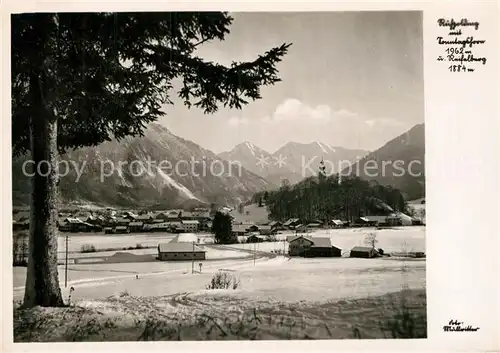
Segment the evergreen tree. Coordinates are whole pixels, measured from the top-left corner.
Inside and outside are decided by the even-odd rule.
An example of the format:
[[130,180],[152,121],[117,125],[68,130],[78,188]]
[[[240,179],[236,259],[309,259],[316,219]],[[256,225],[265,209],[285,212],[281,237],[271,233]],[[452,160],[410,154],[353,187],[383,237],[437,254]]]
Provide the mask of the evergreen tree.
[[232,232],[232,222],[231,218],[228,214],[217,212],[214,217],[212,225],[212,232],[215,237],[215,242],[219,244],[232,244],[237,242],[237,238]]
[[263,201],[262,197],[260,197],[258,203],[258,207],[263,207]]
[[163,105],[172,103],[173,80],[180,82],[179,97],[186,106],[200,108],[206,113],[215,113],[219,106],[240,109],[250,101],[260,99],[260,88],[280,81],[276,67],[288,50],[289,43],[273,48],[249,62],[235,62],[227,66],[205,60],[197,55],[198,45],[215,40],[224,41],[233,19],[226,13],[196,12],[154,13],[33,13],[15,14],[11,16],[12,110],[12,146],[15,156],[27,153],[39,169],[30,182],[32,190],[28,265],[24,301],[24,306],[64,306],[58,279],[56,222],[57,218],[58,153],[85,146],[94,146],[113,139],[121,140],[127,136],[142,135],[147,125],[165,114],[161,109]]

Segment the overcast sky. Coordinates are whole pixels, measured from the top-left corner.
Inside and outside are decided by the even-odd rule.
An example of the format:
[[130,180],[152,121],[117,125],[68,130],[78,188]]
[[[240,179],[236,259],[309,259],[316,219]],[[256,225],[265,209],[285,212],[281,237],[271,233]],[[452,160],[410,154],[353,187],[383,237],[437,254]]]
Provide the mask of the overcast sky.
[[282,82],[262,90],[262,98],[239,110],[222,109],[214,115],[205,115],[196,108],[189,110],[181,104],[166,107],[167,116],[159,121],[173,132],[217,153],[227,150],[244,141],[249,141],[272,153],[290,140],[304,143],[318,141],[337,146],[373,150],[424,120],[422,32],[422,16],[420,12],[345,12],[311,13],[233,13],[234,21],[226,41],[206,44],[197,53],[205,58],[223,63],[235,60],[253,60],[256,55],[285,42],[293,43],[288,53],[278,67]]

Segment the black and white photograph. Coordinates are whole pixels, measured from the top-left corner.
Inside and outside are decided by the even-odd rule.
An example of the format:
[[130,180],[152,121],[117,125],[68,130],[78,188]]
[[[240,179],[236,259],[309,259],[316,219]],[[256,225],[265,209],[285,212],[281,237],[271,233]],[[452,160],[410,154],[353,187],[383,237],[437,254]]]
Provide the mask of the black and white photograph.
[[[23,12],[10,14],[11,129],[12,235],[12,327],[14,343],[57,342],[292,340],[383,340],[424,339],[428,337],[426,209],[426,105],[424,91],[424,16],[422,10],[370,11],[249,12],[165,11],[107,12]],[[465,324],[450,316],[449,327]]]

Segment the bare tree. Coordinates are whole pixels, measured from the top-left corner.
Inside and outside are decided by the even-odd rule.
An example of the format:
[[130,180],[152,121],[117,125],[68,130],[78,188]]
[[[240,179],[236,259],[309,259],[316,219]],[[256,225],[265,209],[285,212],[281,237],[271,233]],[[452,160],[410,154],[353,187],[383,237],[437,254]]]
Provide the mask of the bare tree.
[[370,246],[370,247],[375,248],[375,247],[378,242],[377,238],[377,234],[375,232],[371,232],[367,234],[366,233],[365,239],[365,243]]

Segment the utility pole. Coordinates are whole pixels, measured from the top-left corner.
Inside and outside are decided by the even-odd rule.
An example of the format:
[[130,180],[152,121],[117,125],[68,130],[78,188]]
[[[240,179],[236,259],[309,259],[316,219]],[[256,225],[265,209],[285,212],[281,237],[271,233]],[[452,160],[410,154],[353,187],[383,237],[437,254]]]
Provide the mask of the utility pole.
[[65,240],[66,249],[65,254],[65,288],[67,288],[67,284],[68,270],[68,239],[69,239],[68,235],[66,235]]
[[254,243],[254,265],[255,267],[256,257],[256,243]]
[[192,274],[194,274],[194,253],[195,247],[195,243],[193,240],[192,246],[193,244],[192,253]]

